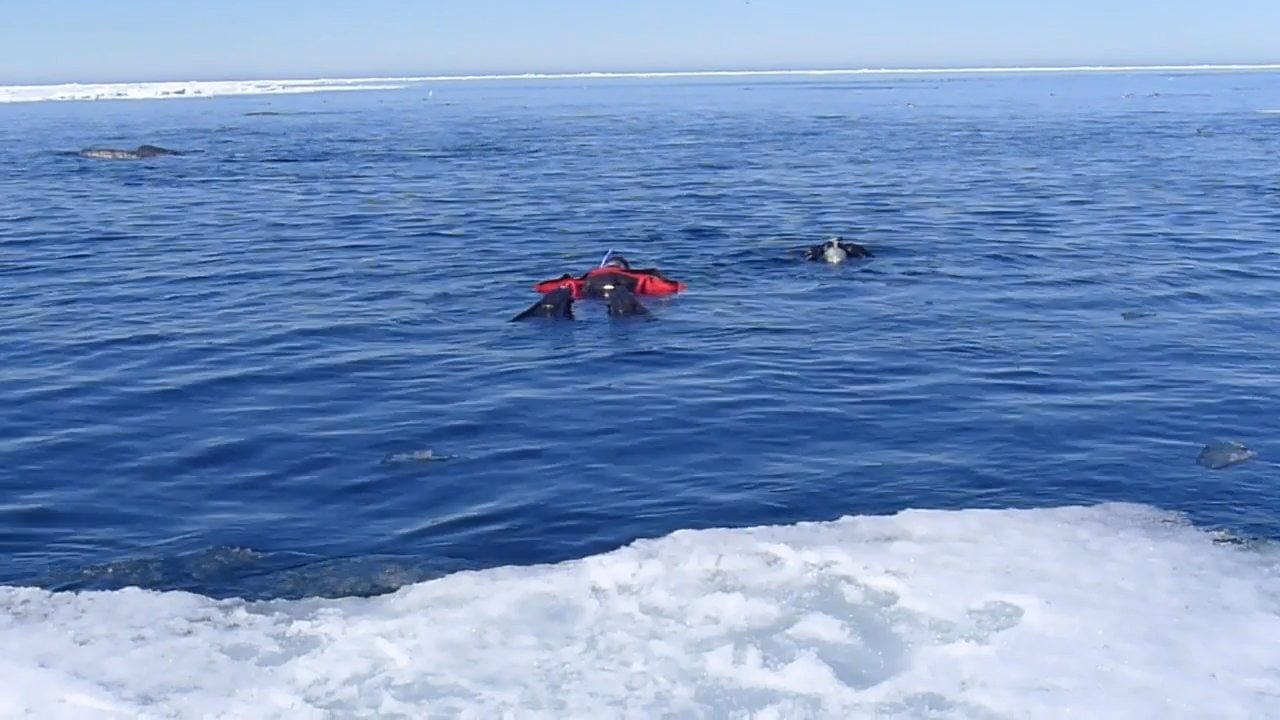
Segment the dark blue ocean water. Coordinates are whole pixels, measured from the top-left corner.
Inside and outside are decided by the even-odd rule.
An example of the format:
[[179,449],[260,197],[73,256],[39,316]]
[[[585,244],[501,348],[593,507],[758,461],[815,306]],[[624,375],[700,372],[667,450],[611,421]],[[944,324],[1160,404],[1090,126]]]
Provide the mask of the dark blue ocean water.
[[[368,593],[462,569],[567,560],[682,528],[787,523],[914,508],[1033,507],[1125,500],[1186,512],[1197,523],[1251,537],[1280,537],[1280,382],[1280,73],[1165,73],[437,82],[398,91],[180,100],[0,105],[0,583],[65,588],[153,587],[256,597]],[[609,248],[688,283],[687,293],[647,302],[655,321],[612,321],[587,301],[573,323],[507,323],[536,299],[534,281],[590,269]],[[844,268],[802,262],[796,251],[835,233],[863,242],[876,258]],[[137,163],[76,158],[82,146],[173,146],[190,154]],[[1195,464],[1202,445],[1221,437],[1256,448],[1257,459],[1218,471]],[[430,449],[439,461],[384,463],[386,456]]]

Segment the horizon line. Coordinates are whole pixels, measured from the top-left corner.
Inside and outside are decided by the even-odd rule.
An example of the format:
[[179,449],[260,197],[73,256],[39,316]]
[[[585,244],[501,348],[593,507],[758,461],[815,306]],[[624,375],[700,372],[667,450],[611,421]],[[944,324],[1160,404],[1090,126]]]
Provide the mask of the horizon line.
[[78,86],[100,86],[264,82],[298,84],[315,83],[414,82],[434,82],[496,80],[597,79],[776,76],[795,75],[876,75],[901,74],[990,74],[1013,73],[1187,71],[1280,70],[1280,63],[1237,63],[1219,64],[1206,63],[1200,64],[1013,66],[939,67],[878,67],[823,69],[779,69],[603,71],[497,73],[308,78],[252,78],[205,80],[144,80],[93,82],[75,81],[0,85],[6,89]]

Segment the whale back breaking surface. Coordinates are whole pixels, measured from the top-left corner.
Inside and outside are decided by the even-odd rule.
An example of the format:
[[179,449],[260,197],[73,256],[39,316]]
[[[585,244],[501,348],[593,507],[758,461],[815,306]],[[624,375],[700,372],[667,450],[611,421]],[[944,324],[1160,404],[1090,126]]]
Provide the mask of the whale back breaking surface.
[[168,155],[180,155],[180,152],[155,145],[144,144],[133,150],[113,148],[89,148],[79,151],[78,156],[95,159],[133,160]]

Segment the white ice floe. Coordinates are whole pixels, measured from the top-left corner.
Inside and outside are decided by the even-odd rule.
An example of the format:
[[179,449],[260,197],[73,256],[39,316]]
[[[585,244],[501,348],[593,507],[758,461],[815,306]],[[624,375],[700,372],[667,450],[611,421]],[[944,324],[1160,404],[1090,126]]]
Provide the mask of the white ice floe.
[[915,511],[793,526],[683,531],[584,559],[557,564],[459,573],[375,598],[265,602],[217,601],[188,593],[140,591],[57,593],[0,587],[0,717],[78,718],[326,718],[330,717],[533,718],[935,718],[1241,719],[1280,717],[1280,574],[1273,551],[1222,542],[1166,513],[1137,505],[1035,510]]

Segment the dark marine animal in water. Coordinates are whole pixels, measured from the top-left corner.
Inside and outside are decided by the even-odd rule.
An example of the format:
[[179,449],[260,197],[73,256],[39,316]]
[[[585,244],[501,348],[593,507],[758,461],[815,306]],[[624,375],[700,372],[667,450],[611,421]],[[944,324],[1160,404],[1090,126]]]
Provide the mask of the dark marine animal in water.
[[829,239],[824,244],[809,246],[805,252],[805,259],[809,261],[821,261],[833,264],[841,263],[850,258],[857,258],[872,257],[872,253],[865,247],[856,243],[846,241],[841,237],[837,236]]
[[172,150],[154,145],[144,144],[133,150],[110,148],[89,148],[79,151],[78,155],[86,158],[99,159],[135,160],[168,155],[181,155],[179,151]]

